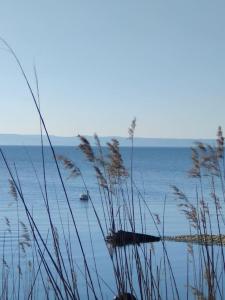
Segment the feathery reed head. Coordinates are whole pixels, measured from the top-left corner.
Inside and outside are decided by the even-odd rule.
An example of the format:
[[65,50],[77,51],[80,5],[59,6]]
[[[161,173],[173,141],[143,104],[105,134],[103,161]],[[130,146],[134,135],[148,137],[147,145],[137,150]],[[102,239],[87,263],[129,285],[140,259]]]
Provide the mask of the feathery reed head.
[[196,142],[196,147],[191,147],[192,153],[192,159],[193,165],[190,171],[189,172],[190,177],[200,178],[202,175],[206,176],[211,175],[215,176],[219,176],[219,172],[218,157],[219,159],[218,153],[221,153],[221,149],[218,149],[209,145],[198,142],[197,144]]
[[200,167],[200,162],[199,153],[196,148],[194,148],[192,147],[191,149],[192,153],[192,157],[191,155],[193,165],[192,166],[191,170],[189,172],[189,176],[192,177],[199,177],[201,176]]
[[80,176],[81,173],[79,168],[76,166],[74,162],[61,155],[60,155],[56,158],[63,163],[65,169],[69,170],[70,172],[69,178],[70,177],[75,177]]
[[9,181],[9,192],[16,201],[18,200],[18,197],[16,188],[13,180],[11,178],[7,181]]
[[128,129],[129,138],[133,139],[134,135],[134,133],[136,126],[136,118],[134,118],[131,123],[131,125]]
[[79,146],[79,147],[86,156],[87,158],[90,162],[94,162],[95,160],[95,156],[92,148],[89,142],[84,136],[78,135],[79,138],[81,142]]
[[198,223],[199,225],[198,219],[198,215],[196,207],[189,201],[187,196],[184,194],[185,193],[175,186],[171,186],[173,190],[174,195],[180,200],[182,200],[178,205],[181,209],[181,210],[184,214],[192,227],[194,228],[198,228]]
[[108,189],[108,185],[106,180],[101,171],[99,168],[100,167],[94,166],[95,172],[96,172],[96,176],[101,187],[106,188],[104,189]]
[[111,142],[107,143],[110,152],[109,156],[110,160],[108,167],[108,170],[109,174],[113,177],[126,177],[128,174],[126,169],[123,163],[123,160],[121,154],[120,155],[119,143],[117,139],[112,139]]
[[94,137],[94,139],[98,148],[101,148],[101,143],[99,138],[97,134],[95,132]]
[[216,150],[218,158],[222,158],[224,153],[224,139],[221,126],[218,127],[217,136],[217,141],[216,139],[217,145]]
[[96,156],[95,157],[96,163],[98,163],[103,167],[105,167],[107,164],[107,162],[104,156],[102,146],[99,138],[97,134],[94,134],[94,140],[95,140],[98,151],[98,154],[100,155]]

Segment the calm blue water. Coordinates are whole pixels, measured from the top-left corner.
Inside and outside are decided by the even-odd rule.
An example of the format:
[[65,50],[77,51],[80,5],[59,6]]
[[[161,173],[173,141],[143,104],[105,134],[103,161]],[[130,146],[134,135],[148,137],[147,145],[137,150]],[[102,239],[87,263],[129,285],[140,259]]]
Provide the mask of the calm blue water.
[[[136,148],[134,152],[134,180],[137,186],[154,213],[158,213],[162,216],[163,208],[163,203],[166,196],[166,234],[180,234],[186,232],[186,224],[183,219],[177,208],[177,202],[172,193],[171,185],[175,185],[182,189],[191,197],[195,197],[195,183],[188,178],[187,171],[191,168],[190,150],[183,148]],[[2,147],[7,159],[15,175],[14,164],[15,164],[23,191],[23,193],[28,205],[33,207],[34,213],[41,213],[44,206],[40,189],[39,181],[43,189],[43,172],[41,156],[41,148],[37,147]],[[82,172],[91,195],[93,197],[96,208],[100,207],[100,202],[98,189],[94,171],[83,155],[79,150],[73,147],[56,147],[56,153],[67,157],[75,162]],[[64,196],[55,165],[53,161],[50,149],[46,146],[45,150],[45,157],[47,186],[49,198],[52,203],[52,210],[59,211],[56,202],[58,201],[61,209],[67,212]],[[77,213],[79,219],[78,224],[82,225],[86,220],[86,212],[92,213],[91,205],[79,201],[79,196],[84,190],[83,184],[80,178],[75,178],[67,179],[69,173],[60,165],[64,180],[71,204]],[[9,193],[9,185],[8,183],[9,175],[1,158],[0,163],[0,180],[1,191],[0,196],[2,200],[2,213],[9,217],[16,207],[12,197]],[[130,152],[129,148],[122,148],[121,150],[124,160],[125,165],[129,168],[130,162]],[[42,220],[42,225],[44,229],[44,225],[45,220]]]
[[[177,201],[172,192],[171,185],[175,185],[182,189],[193,200],[195,196],[195,182],[188,177],[187,172],[191,168],[190,150],[185,148],[134,148],[134,180],[149,207],[153,213],[157,213],[162,220],[164,202],[165,200],[165,235],[189,234],[189,227],[186,220],[177,207]],[[6,157],[15,177],[17,171],[20,184],[26,203],[30,209],[41,233],[47,238],[49,227],[49,223],[41,191],[44,187],[43,172],[40,147],[2,147]],[[80,201],[79,196],[84,190],[81,178],[73,178],[67,179],[68,174],[61,165],[62,173],[69,199],[84,248],[92,268],[94,268],[90,239],[91,234],[97,267],[100,274],[114,291],[115,285],[112,279],[112,269],[107,250],[102,238],[91,204]],[[27,220],[21,200],[15,201],[9,191],[8,177],[10,177],[2,159],[0,159],[0,236],[2,251],[4,246],[9,256],[7,261],[11,263],[11,254],[17,244],[17,219],[27,224]],[[54,225],[58,228],[59,237],[63,241],[63,228],[67,236],[72,223],[54,162],[49,147],[44,148],[45,157],[47,188],[49,203]],[[93,169],[79,150],[73,147],[55,147],[56,153],[72,159],[81,170],[92,199],[102,222],[103,217],[99,192]],[[185,272],[186,268],[186,244],[168,242],[168,252],[171,258],[180,291],[182,292],[186,282]],[[72,236],[74,240],[73,249],[78,264],[82,269],[82,256],[80,252],[76,237]],[[145,222],[147,232],[151,234],[158,234],[151,219],[148,216]],[[122,148],[121,150],[125,164],[129,169],[130,161],[130,148]],[[103,284],[104,299],[112,299],[112,294],[107,287]],[[10,220],[11,234],[7,233],[6,217]],[[83,282],[82,275],[78,273],[78,284],[82,287]],[[156,250],[159,254],[157,259],[161,260],[160,247],[156,245]],[[81,298],[86,299],[85,288],[81,291]],[[26,261],[30,260],[28,249],[25,257]],[[3,243],[4,235],[11,240]],[[140,221],[137,214],[137,223]],[[158,229],[162,229],[161,224]]]

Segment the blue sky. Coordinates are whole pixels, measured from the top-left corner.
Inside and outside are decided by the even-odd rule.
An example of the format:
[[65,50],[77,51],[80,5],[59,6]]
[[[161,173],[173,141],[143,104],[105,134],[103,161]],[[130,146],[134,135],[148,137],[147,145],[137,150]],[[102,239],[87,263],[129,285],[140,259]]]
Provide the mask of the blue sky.
[[[42,0],[36,1],[32,0],[8,1],[0,1],[0,35],[6,39],[17,53],[33,85],[34,85],[33,64],[35,63],[38,71],[42,109],[50,134],[69,136],[80,134],[118,135],[126,136],[128,127],[133,117],[137,117],[137,136],[150,137],[185,138],[213,138],[219,124],[225,129],[225,1],[213,0],[175,0],[100,0],[66,0],[62,1]],[[39,133],[39,123],[34,107],[18,68],[10,55],[0,46],[0,133]]]

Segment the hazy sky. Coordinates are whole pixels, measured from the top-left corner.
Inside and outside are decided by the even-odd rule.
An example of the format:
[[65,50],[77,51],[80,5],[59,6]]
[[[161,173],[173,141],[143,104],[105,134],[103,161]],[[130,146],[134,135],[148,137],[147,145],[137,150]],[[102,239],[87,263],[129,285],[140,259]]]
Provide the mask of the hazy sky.
[[[220,0],[109,0],[53,0],[19,0],[0,0],[0,35],[8,41],[17,53],[33,85],[34,84],[33,67],[35,62],[38,71],[42,108],[48,128],[51,134],[70,136],[78,133],[89,134],[96,132],[100,135],[126,135],[128,127],[133,117],[137,117],[137,136],[152,137],[180,137],[201,138],[214,137],[218,125],[225,126],[225,0]],[[12,57],[0,46],[0,133],[39,133],[39,124],[35,110],[22,77]]]

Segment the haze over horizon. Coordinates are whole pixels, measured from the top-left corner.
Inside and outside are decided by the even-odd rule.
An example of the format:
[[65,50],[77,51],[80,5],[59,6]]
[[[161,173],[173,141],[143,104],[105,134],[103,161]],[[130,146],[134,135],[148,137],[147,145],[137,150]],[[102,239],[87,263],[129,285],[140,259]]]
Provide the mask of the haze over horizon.
[[[215,139],[174,139],[152,138],[134,137],[134,147],[189,147],[193,146],[197,142],[202,142],[206,144],[215,145],[216,141]],[[0,134],[0,146],[41,146],[41,139],[40,135],[28,135],[6,134]],[[80,139],[76,136],[66,137],[50,135],[51,143],[56,146],[78,146],[80,143]],[[113,138],[117,139],[121,147],[131,147],[131,141],[128,137],[114,136],[98,136],[102,146],[106,146]],[[91,145],[96,146],[96,141],[94,137],[85,135]],[[49,146],[48,139],[44,134],[42,139],[44,146]]]
[[[22,0],[18,2],[10,0],[0,5],[0,33],[14,49],[21,61],[35,91],[35,82],[33,72],[33,64],[37,67],[39,81],[42,111],[50,134],[58,136],[73,136],[79,133],[91,136],[95,131],[101,136],[127,136],[127,129],[133,117],[137,117],[136,137],[167,138],[215,138],[218,125],[225,129],[225,87],[224,83],[225,75],[225,2],[221,0],[193,0],[187,1],[173,0],[169,1],[135,0],[94,1],[72,0],[61,1],[43,0],[36,1]],[[15,62],[2,45],[0,49],[0,98],[1,108],[0,133],[39,134],[39,120],[27,88]]]
[[[134,138],[141,139],[153,139],[172,140],[212,140],[216,139],[216,131],[214,137],[197,137],[199,138],[193,137],[160,137],[142,136],[138,136],[134,135]],[[30,137],[28,136],[40,137],[40,133],[33,133],[35,134],[29,133],[4,133],[0,132],[0,136],[19,136]],[[78,136],[78,134],[80,134],[86,137],[93,137],[95,133],[92,134],[78,133],[74,135],[63,135],[51,134],[49,135],[53,137],[66,138],[73,138]],[[125,139],[129,139],[128,133],[127,135],[119,135],[113,134],[115,135],[98,135],[99,138],[113,138],[115,137]],[[44,133],[43,136],[46,136]]]

